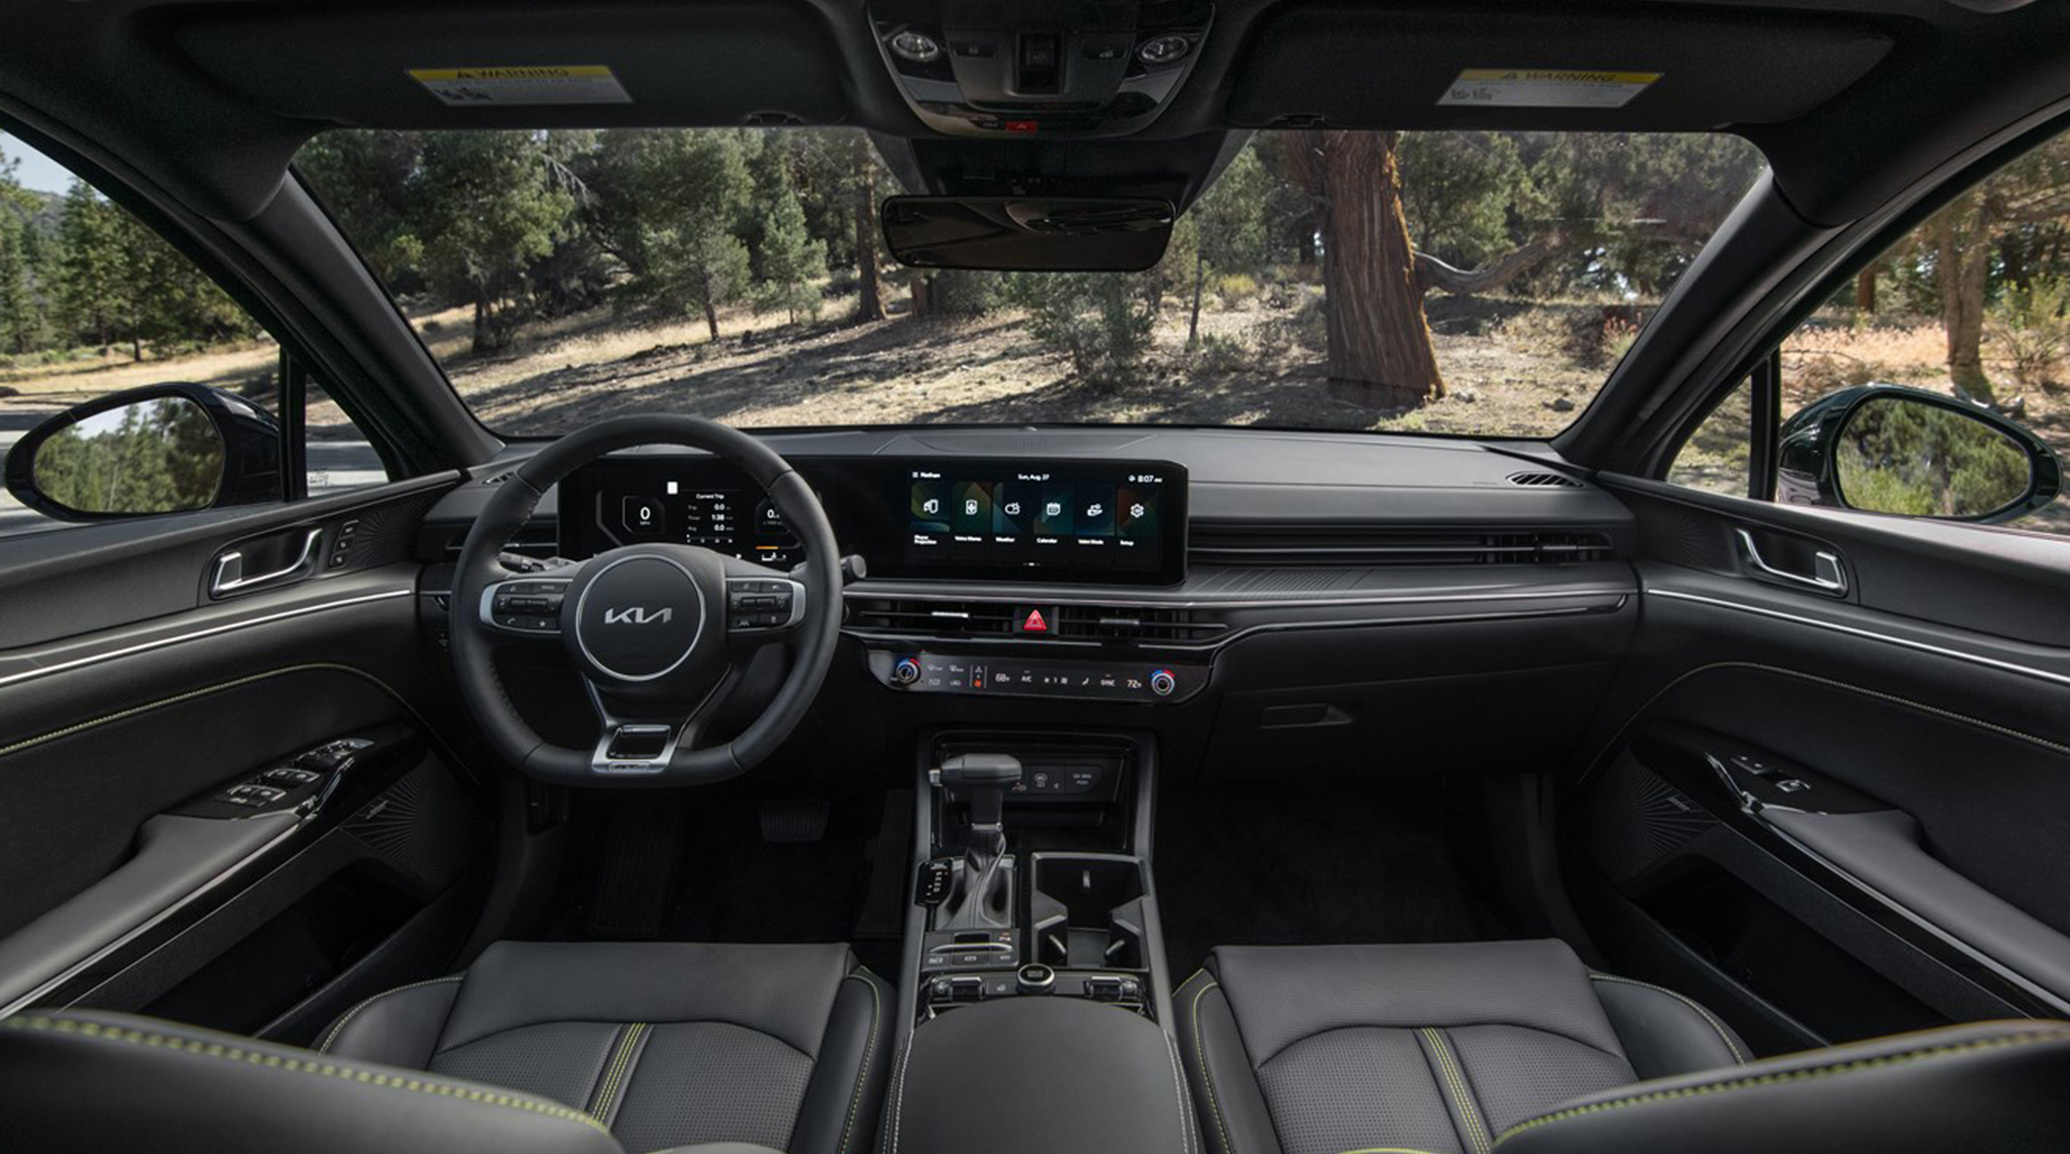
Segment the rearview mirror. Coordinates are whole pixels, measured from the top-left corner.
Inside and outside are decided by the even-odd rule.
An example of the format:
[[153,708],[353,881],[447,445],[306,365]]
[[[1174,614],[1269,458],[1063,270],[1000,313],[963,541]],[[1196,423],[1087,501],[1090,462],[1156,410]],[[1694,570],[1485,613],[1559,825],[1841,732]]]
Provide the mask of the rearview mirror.
[[1175,216],[1171,203],[1160,199],[1136,198],[930,197],[899,196],[884,202],[881,217],[886,246],[901,263],[918,268],[1069,272],[1140,271],[1154,265],[1166,250]]
[[5,470],[6,489],[22,504],[55,519],[74,521],[108,520],[280,500],[282,496],[280,427],[270,414],[236,395],[198,384],[172,383],[113,393],[57,414],[31,429],[9,450]]
[[1836,392],[1805,407],[1781,428],[1777,498],[1785,503],[1841,507],[1880,513],[1986,523],[2010,521],[2048,504],[2060,491],[2062,468],[2053,450],[2028,430],[1985,408],[1945,395],[1895,385],[1873,384]]

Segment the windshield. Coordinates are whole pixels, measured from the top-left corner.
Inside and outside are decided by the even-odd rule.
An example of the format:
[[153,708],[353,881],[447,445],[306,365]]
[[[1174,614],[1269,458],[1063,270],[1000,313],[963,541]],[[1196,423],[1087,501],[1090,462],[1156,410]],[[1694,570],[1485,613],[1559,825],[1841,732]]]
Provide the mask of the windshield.
[[1547,436],[1570,423],[1763,166],[1752,146],[1725,135],[1296,131],[1255,134],[1179,221],[1166,254],[1150,271],[1123,275],[901,270],[884,254],[875,214],[882,197],[899,191],[863,132],[836,128],[506,132],[330,131],[303,148],[296,166],[394,295],[469,406],[490,428],[512,435],[555,435],[600,418],[645,410],[691,413],[750,428],[942,423],[1158,423]]

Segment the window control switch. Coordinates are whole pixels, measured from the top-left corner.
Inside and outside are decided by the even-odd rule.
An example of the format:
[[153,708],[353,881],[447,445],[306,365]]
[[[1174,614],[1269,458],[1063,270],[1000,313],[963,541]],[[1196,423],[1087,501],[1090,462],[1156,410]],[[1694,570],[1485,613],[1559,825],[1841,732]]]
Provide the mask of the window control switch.
[[261,780],[269,785],[278,786],[290,790],[311,784],[321,779],[322,773],[314,769],[291,766],[270,769],[261,775]]

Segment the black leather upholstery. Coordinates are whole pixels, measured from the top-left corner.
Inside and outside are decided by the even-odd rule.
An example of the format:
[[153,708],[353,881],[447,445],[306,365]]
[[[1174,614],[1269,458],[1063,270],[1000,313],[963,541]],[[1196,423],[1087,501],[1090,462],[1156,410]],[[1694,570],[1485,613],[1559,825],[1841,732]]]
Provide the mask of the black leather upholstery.
[[1657,1081],[1572,1101],[1518,1124],[1499,1142],[1499,1154],[1633,1154],[1668,1150],[1678,1154],[1978,1154],[2052,1154],[2070,1147],[2070,1024],[2030,1021],[1976,1024],[1901,1036],[1763,1061],[1741,1068]]
[[71,1013],[11,1018],[0,1029],[0,1111],[20,1149],[46,1154],[142,1149],[169,1154],[366,1154],[402,1150],[463,1154],[632,1154],[678,1147],[677,1154],[841,1154],[869,1149],[887,1075],[894,994],[839,946],[501,943],[484,952],[467,973],[392,990],[353,1007],[328,1031],[314,1053],[127,1015]]
[[1566,1099],[1625,1086],[1641,1078],[1739,1064],[1745,1049],[1728,1028],[1692,1002],[1657,988],[1591,974],[1563,943],[1539,942],[1219,949],[1175,997],[1175,1010],[1195,1096],[1206,1105],[1204,1127],[1219,1154],[1335,1154],[1360,1149],[1395,1148],[1442,1154],[1487,1154],[1499,1134]]
[[1022,997],[956,1008],[917,1027],[895,1073],[883,1131],[882,1154],[1196,1154],[1199,1140],[1176,1049],[1160,1027],[1129,1010],[1074,998]]
[[441,1154],[621,1154],[621,1147],[601,1123],[581,1111],[534,1095],[375,1063],[348,1062],[298,1049],[126,1015],[65,1013],[15,1016],[0,1023],[0,1116],[7,1126],[7,1148],[38,1154],[96,1154],[107,1151],[148,1151],[158,1154],[367,1154],[382,1151],[437,1151]]
[[485,951],[466,974],[405,987],[368,1000],[345,1014],[319,1044],[326,1053],[403,1065],[509,1087],[584,1110],[606,1123],[628,1151],[638,1152],[709,1143],[748,1143],[798,1154],[831,1154],[867,1148],[887,1070],[878,1046],[890,1019],[892,991],[856,965],[845,946],[729,945],[670,943],[500,943]]

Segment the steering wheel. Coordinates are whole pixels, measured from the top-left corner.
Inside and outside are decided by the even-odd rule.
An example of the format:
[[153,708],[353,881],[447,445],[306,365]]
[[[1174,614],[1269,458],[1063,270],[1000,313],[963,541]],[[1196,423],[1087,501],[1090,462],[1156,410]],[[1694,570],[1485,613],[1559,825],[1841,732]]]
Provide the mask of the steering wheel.
[[[692,416],[654,415],[610,419],[561,438],[521,464],[492,495],[465,540],[452,586],[451,646],[462,696],[496,750],[527,775],[556,783],[595,786],[668,786],[719,781],[744,773],[765,759],[798,725],[828,673],[838,633],[841,574],[837,541],[816,495],[784,459],[764,444],[730,427]],[[650,443],[701,448],[738,467],[765,490],[806,551],[802,579],[688,544],[644,543],[612,549],[576,565],[529,574],[512,572],[498,558],[547,490],[582,465],[614,451]],[[496,652],[519,639],[559,640],[575,663],[604,725],[594,748],[576,749],[548,743],[517,713],[494,666]],[[796,654],[785,677],[761,715],[727,743],[704,745],[706,724],[758,651],[777,643],[793,643]]]

